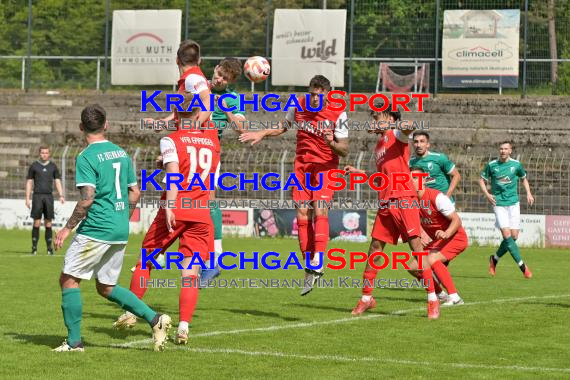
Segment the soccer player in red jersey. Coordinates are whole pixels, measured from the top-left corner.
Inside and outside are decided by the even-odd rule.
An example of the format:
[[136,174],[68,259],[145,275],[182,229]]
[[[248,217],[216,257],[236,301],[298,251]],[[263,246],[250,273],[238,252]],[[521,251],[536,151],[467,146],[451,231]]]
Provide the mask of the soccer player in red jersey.
[[[418,200],[411,178],[407,183],[408,191],[401,184],[394,184],[392,180],[387,187],[379,192],[379,201],[386,201],[385,208],[378,209],[372,232],[372,241],[369,248],[369,255],[384,249],[386,243],[396,245],[400,236],[404,242],[408,242],[413,252],[422,252],[423,248],[420,237],[421,231],[419,211],[417,207],[405,208],[388,206],[390,201],[407,201],[408,205]],[[392,112],[388,110],[381,112],[371,111],[371,115],[376,123],[376,128],[368,132],[379,134],[379,138],[375,150],[377,172],[383,173],[391,178],[392,173],[406,173],[411,175],[408,164],[410,158],[409,135],[414,131],[410,129],[389,129],[389,122],[394,124],[400,120],[400,112]],[[359,315],[370,309],[376,307],[376,302],[372,294],[373,287],[368,285],[373,283],[377,275],[377,270],[367,264],[363,276],[364,281],[363,294],[357,305],[352,311],[352,315]],[[410,265],[409,272],[417,278],[421,278],[421,273],[418,269],[417,261],[415,259]],[[347,165],[344,170],[350,173],[364,173],[365,171]],[[382,108],[384,104],[377,103],[376,108]]]
[[[160,209],[142,243],[142,248],[148,251],[160,248],[162,253],[179,238],[180,240],[179,250],[184,256],[182,274],[183,278],[191,277],[191,286],[181,286],[179,300],[180,321],[175,343],[187,344],[189,327],[198,297],[198,278],[199,266],[194,266],[190,269],[186,269],[191,261],[194,253],[198,253],[204,262],[209,260],[209,252],[213,251],[213,227],[207,203],[210,198],[210,192],[195,186],[189,190],[178,190],[174,185],[164,192],[161,199],[166,201],[167,207]],[[212,128],[194,129],[181,129],[161,139],[160,146],[163,164],[167,173],[178,173],[183,175],[182,188],[187,189],[191,183],[197,184],[195,177],[199,176],[206,189],[209,188],[210,174],[215,172],[219,162],[220,149],[217,130]],[[150,268],[147,262],[147,269],[142,269],[142,262],[138,261],[131,280],[130,289],[141,300],[146,291],[146,282],[150,277]],[[125,313],[113,324],[117,328],[131,327],[137,322],[133,315]],[[179,117],[196,121],[200,114],[198,108],[194,108],[192,112],[180,112]],[[192,96],[186,96],[183,105],[185,109],[191,104]],[[183,199],[192,200],[192,208],[182,205]],[[175,208],[168,207],[168,201],[175,201]]]
[[[466,249],[468,245],[468,237],[462,226],[461,220],[455,209],[453,202],[444,193],[432,188],[424,187],[420,191],[417,177],[413,177],[414,184],[419,198],[423,204],[429,203],[429,208],[420,208],[421,226],[432,240],[424,249],[429,252],[427,266],[423,272],[424,281],[428,284],[428,297],[435,298],[435,293],[433,277],[433,271],[449,293],[448,300],[442,304],[448,306],[460,305],[464,303],[458,294],[451,276],[446,265]],[[428,318],[435,319],[439,316],[439,302],[434,302],[429,310]],[[422,168],[412,166],[410,170],[414,173],[425,173]]]
[[[311,108],[317,108],[322,103],[322,109],[316,112],[310,111],[306,105],[306,96],[298,97],[299,108],[290,107],[280,129],[267,129],[260,132],[246,132],[240,136],[240,141],[249,142],[253,145],[259,143],[265,136],[279,136],[294,126],[298,126],[296,154],[294,168],[297,179],[302,186],[301,190],[294,188],[293,193],[293,199],[298,202],[304,201],[312,203],[313,210],[306,207],[296,207],[297,219],[300,248],[305,258],[307,251],[310,255],[312,266],[322,266],[319,270],[305,269],[305,280],[301,295],[307,295],[313,288],[314,284],[323,274],[323,264],[320,260],[319,252],[325,253],[329,237],[328,208],[315,201],[331,202],[335,191],[326,188],[328,184],[327,175],[329,170],[338,168],[339,156],[345,157],[348,153],[348,129],[345,125],[347,118],[346,111],[332,111],[326,99],[331,87],[330,81],[322,75],[317,75],[311,79],[309,84],[310,104]],[[311,186],[316,186],[322,182],[321,190],[309,190],[306,185],[307,175]]]

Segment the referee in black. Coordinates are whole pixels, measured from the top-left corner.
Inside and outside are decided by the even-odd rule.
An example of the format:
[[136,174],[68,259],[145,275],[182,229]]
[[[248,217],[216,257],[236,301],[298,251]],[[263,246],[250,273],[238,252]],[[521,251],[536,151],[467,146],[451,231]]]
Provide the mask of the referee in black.
[[[32,234],[32,255],[37,255],[37,245],[39,238],[39,231],[42,215],[44,216],[45,232],[45,237],[48,255],[53,255],[52,238],[52,220],[54,217],[54,209],[53,186],[54,180],[59,195],[59,199],[62,204],[65,202],[63,194],[61,180],[61,175],[56,165],[49,160],[50,156],[50,151],[48,146],[41,146],[39,149],[39,160],[35,161],[30,167],[28,172],[26,184],[26,207],[31,208],[31,216],[34,220]],[[33,197],[30,203],[30,196],[33,188]]]

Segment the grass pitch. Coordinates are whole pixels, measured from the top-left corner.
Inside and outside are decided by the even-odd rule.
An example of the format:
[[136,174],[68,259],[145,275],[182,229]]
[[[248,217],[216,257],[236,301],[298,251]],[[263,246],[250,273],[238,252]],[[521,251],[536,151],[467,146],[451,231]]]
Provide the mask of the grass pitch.
[[[570,289],[567,283],[567,251],[547,249],[521,249],[523,257],[533,271],[534,278],[526,281],[508,254],[499,263],[497,277],[491,278],[487,273],[490,248],[471,248],[451,264],[451,272],[466,305],[442,310],[440,320],[428,321],[426,317],[426,298],[424,289],[377,289],[374,293],[379,307],[360,318],[351,317],[350,312],[360,296],[360,289],[338,287],[339,275],[361,279],[362,265],[355,270],[327,271],[325,278],[334,280],[334,287],[316,289],[306,297],[299,297],[299,289],[235,288],[213,288],[201,291],[188,346],[176,346],[170,341],[164,353],[152,352],[149,327],[143,321],[130,331],[113,331],[112,324],[122,310],[96,294],[94,281],[82,282],[83,311],[82,332],[86,353],[57,354],[49,351],[61,343],[66,335],[61,312],[58,279],[65,251],[60,251],[53,257],[47,257],[42,240],[37,258],[29,255],[30,232],[1,230],[0,235],[4,247],[1,258],[2,317],[0,321],[1,363],[0,378],[59,378],[63,375],[78,378],[175,378],[181,376],[212,378],[323,378],[355,377],[362,378],[566,378],[570,377],[570,329]],[[226,250],[250,252],[254,250],[285,252],[298,250],[296,240],[226,238],[223,243]],[[178,320],[178,289],[150,289],[144,299],[150,306]],[[303,277],[302,271],[293,270],[249,270],[224,271],[223,279],[262,278],[292,279]],[[142,236],[133,236],[128,247],[120,283],[127,288]],[[329,247],[366,251],[368,244],[330,243]],[[405,271],[383,270],[378,278],[411,278]],[[152,278],[173,278],[179,284],[177,271],[155,271]]]

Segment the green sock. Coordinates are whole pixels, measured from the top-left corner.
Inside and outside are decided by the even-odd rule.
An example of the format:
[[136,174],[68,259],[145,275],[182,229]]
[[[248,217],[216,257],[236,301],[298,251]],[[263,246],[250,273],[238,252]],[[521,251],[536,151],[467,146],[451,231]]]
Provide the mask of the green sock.
[[521,261],[522,263],[522,258],[521,258],[519,249],[516,243],[512,237],[507,238],[507,245],[509,252],[510,250],[511,255],[517,264],[518,265],[520,266]]
[[61,306],[66,327],[68,331],[67,344],[73,347],[80,343],[81,343],[81,335],[80,328],[82,316],[82,303],[81,299],[80,288],[64,288],[62,291],[62,304]]
[[141,300],[136,297],[131,291],[116,285],[113,289],[111,293],[108,298],[111,301],[116,303],[124,309],[134,314],[135,315],[144,319],[145,319],[150,325],[157,313],[149,307]]
[[503,239],[496,253],[497,258],[501,258],[504,254],[508,252],[508,247],[507,249],[508,243],[506,239]]
[[216,207],[210,209],[210,213],[214,226],[214,239],[217,240],[222,239],[222,213],[220,209],[216,206]]

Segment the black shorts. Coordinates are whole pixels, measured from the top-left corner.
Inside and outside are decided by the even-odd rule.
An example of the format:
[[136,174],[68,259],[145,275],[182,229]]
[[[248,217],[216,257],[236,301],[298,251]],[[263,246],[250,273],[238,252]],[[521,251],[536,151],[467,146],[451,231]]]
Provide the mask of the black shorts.
[[42,213],[45,219],[54,219],[54,199],[52,194],[33,194],[32,200],[31,213],[31,217],[34,219],[42,219]]

